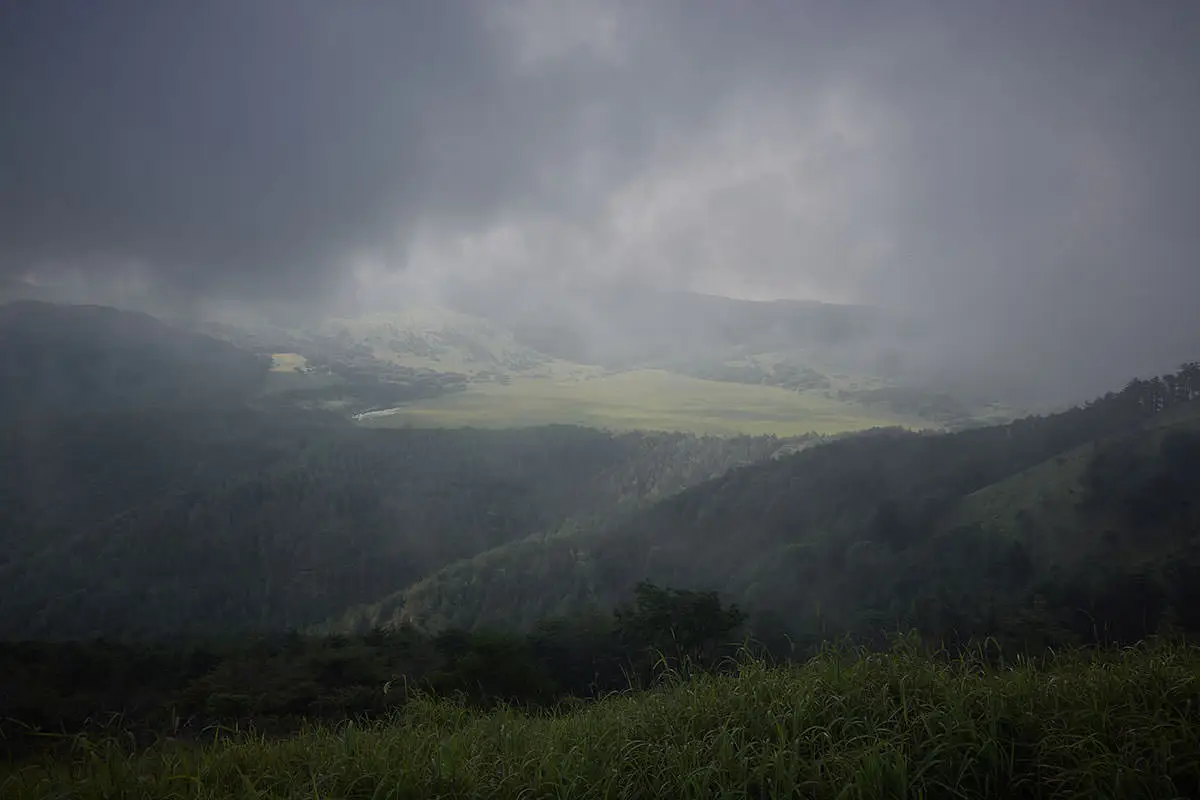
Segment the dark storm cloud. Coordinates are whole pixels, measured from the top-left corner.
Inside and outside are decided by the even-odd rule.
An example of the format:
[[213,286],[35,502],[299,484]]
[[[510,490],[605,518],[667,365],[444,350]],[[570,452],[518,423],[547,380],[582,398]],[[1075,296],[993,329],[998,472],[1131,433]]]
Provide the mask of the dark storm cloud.
[[4,189],[0,237],[7,265],[139,261],[187,289],[201,291],[224,285],[301,282],[309,290],[311,280],[348,249],[383,244],[433,177],[428,165],[439,157],[417,132],[456,102],[486,114],[488,49],[471,16],[453,4],[431,3],[419,7],[303,2],[167,2],[7,4],[3,19]]
[[56,264],[88,269],[127,263],[188,295],[277,293],[322,298],[357,281],[373,293],[488,279],[515,296],[556,279],[596,276],[757,297],[798,296],[883,303],[909,309],[948,331],[928,353],[1087,389],[1188,356],[1200,345],[1191,307],[1200,291],[1200,80],[1200,5],[1189,2],[764,2],[567,0],[499,2],[160,2],[42,3],[7,4],[0,21],[0,260],[9,272]]
[[[5,122],[0,141],[5,161],[0,204],[0,258],[6,270],[18,272],[63,265],[90,270],[136,262],[148,274],[191,293],[231,287],[252,293],[325,288],[352,257],[367,254],[402,263],[415,225],[466,233],[496,217],[535,208],[588,215],[600,196],[595,185],[574,193],[556,174],[583,152],[604,172],[615,154],[630,162],[652,127],[653,106],[673,99],[653,92],[681,81],[613,74],[603,52],[591,52],[589,7],[569,18],[549,7],[498,13],[493,5],[447,0],[402,3],[239,0],[87,3],[53,1],[5,5],[0,30],[0,96]],[[571,28],[540,35],[527,29],[559,18]],[[643,91],[623,94],[625,79],[640,83]],[[553,43],[566,34],[567,48]]]
[[509,87],[498,42],[475,7],[459,2],[392,3],[241,0],[86,3],[53,1],[5,5],[0,43],[3,175],[0,193],[0,253],[10,271],[60,264],[90,268],[132,261],[185,290],[200,292],[229,285],[260,291],[267,284],[311,290],[357,251],[403,246],[406,232],[416,218],[439,215],[441,223],[469,225],[500,207],[520,207],[528,155],[539,147],[552,159],[555,143],[537,133],[568,128],[570,110],[549,84],[518,95]]

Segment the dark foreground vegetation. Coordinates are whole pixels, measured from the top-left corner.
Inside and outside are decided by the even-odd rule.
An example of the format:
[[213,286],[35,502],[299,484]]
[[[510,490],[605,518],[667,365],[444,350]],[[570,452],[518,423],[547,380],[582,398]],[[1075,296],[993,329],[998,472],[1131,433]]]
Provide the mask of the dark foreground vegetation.
[[900,640],[890,653],[828,649],[807,663],[776,668],[747,658],[720,674],[668,674],[647,691],[607,696],[593,705],[537,711],[502,706],[485,711],[451,700],[418,695],[385,719],[312,727],[284,739],[237,731],[196,743],[167,739],[141,749],[119,735],[71,738],[68,756],[10,766],[0,785],[2,797],[224,798],[229,797],[328,798],[713,798],[843,797],[866,798],[1168,798],[1200,796],[1200,650],[1156,642],[1127,650],[1077,651],[1006,663],[984,646],[953,657]]
[[750,641],[740,609],[723,606],[716,594],[680,591],[644,584],[633,602],[606,614],[546,621],[530,633],[448,630],[432,636],[410,627],[373,631],[361,636],[308,637],[293,633],[250,640],[125,644],[105,641],[0,643],[0,669],[5,690],[0,696],[0,751],[10,757],[61,745],[60,735],[118,730],[140,742],[167,732],[178,738],[195,738],[214,728],[248,728],[273,735],[293,731],[313,720],[335,722],[358,716],[377,717],[406,705],[415,694],[431,694],[485,709],[504,702],[545,709],[567,700],[579,701],[652,684],[664,671],[681,668],[712,671],[746,648],[768,657],[766,647]]
[[871,646],[823,645],[812,655],[771,647],[748,634],[743,613],[708,594],[641,585],[634,601],[610,614],[547,621],[527,635],[453,630],[430,636],[411,628],[320,638],[291,635],[218,646],[23,643],[0,647],[5,686],[0,797],[412,797],[968,797],[1195,797],[1200,790],[1200,652],[1179,638],[1148,640],[1130,648],[1102,647],[1025,654],[990,639],[949,649],[933,646],[915,633],[880,637]]

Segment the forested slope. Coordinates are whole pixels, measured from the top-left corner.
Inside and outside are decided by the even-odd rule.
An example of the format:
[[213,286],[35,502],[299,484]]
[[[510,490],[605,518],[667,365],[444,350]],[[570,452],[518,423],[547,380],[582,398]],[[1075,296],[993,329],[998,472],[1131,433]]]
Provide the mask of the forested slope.
[[6,453],[6,480],[0,482],[0,635],[65,637],[233,632],[304,626],[402,587],[442,565],[579,517],[616,514],[720,473],[731,466],[765,458],[784,443],[771,437],[717,439],[675,434],[616,434],[566,427],[504,431],[364,430],[332,417],[296,412],[272,415],[245,410],[142,413],[69,418],[38,426],[16,425],[0,428],[0,451]]
[[99,410],[125,411],[173,406],[210,406],[242,402],[259,391],[271,361],[221,341],[172,327],[148,315],[101,306],[73,306],[34,302],[0,303],[0,416],[35,417]]
[[757,614],[761,626],[778,625],[805,642],[844,631],[868,634],[913,624],[934,637],[1005,634],[1055,641],[1112,635],[1126,638],[1168,623],[1196,628],[1200,622],[1186,610],[1198,531],[1195,496],[1200,496],[1199,440],[1193,423],[1200,384],[1194,364],[1174,375],[1132,383],[1124,390],[1065,413],[949,435],[883,432],[840,440],[778,460],[743,468],[665,500],[628,520],[564,536],[524,540],[455,564],[361,614],[356,621],[410,621],[434,627],[531,623],[549,614],[612,605],[643,579],[674,586],[718,589]]

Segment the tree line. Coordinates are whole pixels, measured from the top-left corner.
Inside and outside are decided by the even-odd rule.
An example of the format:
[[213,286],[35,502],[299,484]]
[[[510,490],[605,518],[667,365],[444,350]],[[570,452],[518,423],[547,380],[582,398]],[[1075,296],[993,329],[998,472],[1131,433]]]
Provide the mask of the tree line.
[[545,621],[529,633],[447,630],[431,636],[411,627],[372,631],[356,636],[307,637],[295,632],[248,638],[203,641],[180,639],[138,644],[98,640],[70,642],[0,642],[0,665],[7,690],[0,695],[0,753],[13,759],[40,748],[69,745],[71,734],[104,730],[139,739],[206,737],[236,727],[273,735],[293,731],[308,723],[396,713],[417,693],[434,694],[484,708],[501,702],[539,708],[596,698],[610,692],[649,687],[666,673],[718,669],[742,648],[744,614],[712,593],[681,591],[643,583],[632,600],[609,613]]

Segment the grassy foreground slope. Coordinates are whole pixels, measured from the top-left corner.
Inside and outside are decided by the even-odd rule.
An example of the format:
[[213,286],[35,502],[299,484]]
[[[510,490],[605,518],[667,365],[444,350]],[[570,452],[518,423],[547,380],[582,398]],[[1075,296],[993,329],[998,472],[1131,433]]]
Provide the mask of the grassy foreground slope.
[[1000,666],[982,650],[957,659],[931,656],[904,645],[885,655],[827,651],[804,665],[774,668],[750,661],[729,675],[704,675],[557,714],[533,715],[510,709],[481,714],[443,700],[416,700],[387,724],[348,724],[277,741],[240,736],[202,746],[167,742],[130,756],[119,741],[79,741],[73,759],[15,769],[0,784],[2,797],[389,798],[463,797],[514,798],[1021,797],[1169,798],[1200,795],[1200,649],[1155,643],[1121,651],[1081,651]]

